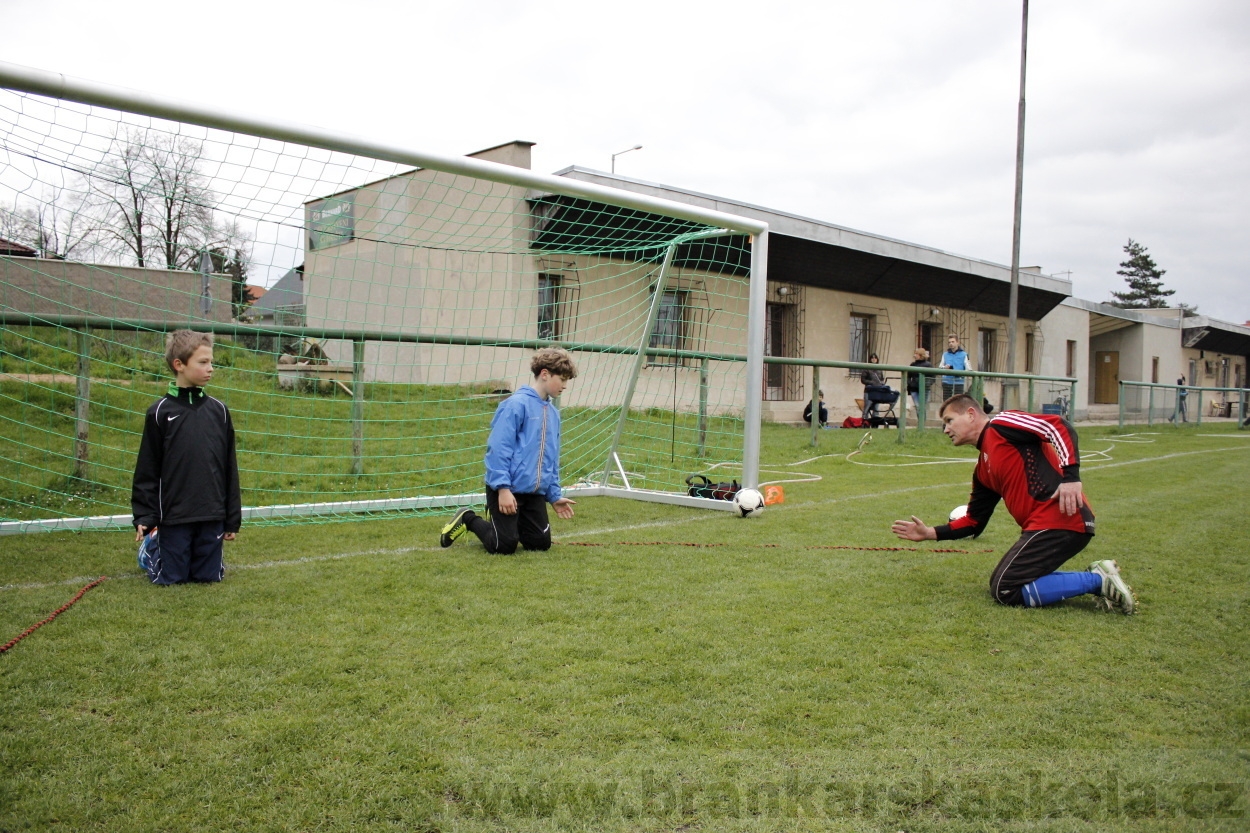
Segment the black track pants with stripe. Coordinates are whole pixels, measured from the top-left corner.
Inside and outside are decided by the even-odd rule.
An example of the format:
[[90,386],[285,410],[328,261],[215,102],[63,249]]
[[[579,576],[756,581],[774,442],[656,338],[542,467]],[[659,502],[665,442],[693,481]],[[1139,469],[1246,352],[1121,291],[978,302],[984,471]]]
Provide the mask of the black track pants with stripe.
[[1066,562],[1082,551],[1093,538],[1092,534],[1067,530],[1026,530],[997,565],[990,579],[990,593],[997,602],[1004,605],[1020,606],[1024,604],[1022,588],[1036,579],[1056,571]]

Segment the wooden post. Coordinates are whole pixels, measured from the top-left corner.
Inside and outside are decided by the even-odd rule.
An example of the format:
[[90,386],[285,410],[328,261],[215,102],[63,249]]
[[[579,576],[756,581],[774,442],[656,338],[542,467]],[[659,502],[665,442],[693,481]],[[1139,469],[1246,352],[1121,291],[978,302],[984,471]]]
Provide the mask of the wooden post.
[[[918,432],[923,431],[927,417],[927,393],[931,382],[937,380],[939,376],[922,373],[919,373],[917,416],[918,424],[917,428]],[[936,384],[940,384],[939,380]]]
[[811,445],[814,447],[818,446],[819,442],[820,421],[819,417],[820,405],[820,367],[813,365],[812,372],[811,411]]
[[89,461],[90,369],[90,336],[87,327],[77,331],[78,350],[75,413],[75,455],[73,473],[73,479],[86,481],[88,477]]
[[898,422],[897,427],[897,443],[903,443],[905,438],[908,394],[907,389],[909,374],[906,370],[901,373],[901,379],[899,395],[899,405],[897,415]]
[[352,475],[361,475],[364,471],[363,463],[364,383],[364,355],[365,343],[363,339],[353,339],[353,350],[352,425]]
[[708,424],[709,364],[709,360],[705,355],[700,362],[699,390],[698,435],[698,443],[697,456],[701,458],[706,456],[706,444]]

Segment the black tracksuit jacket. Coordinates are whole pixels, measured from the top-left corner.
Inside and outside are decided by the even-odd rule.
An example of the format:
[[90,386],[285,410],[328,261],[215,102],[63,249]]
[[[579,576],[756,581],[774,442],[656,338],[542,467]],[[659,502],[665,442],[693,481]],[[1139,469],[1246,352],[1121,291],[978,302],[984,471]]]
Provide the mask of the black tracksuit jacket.
[[132,486],[133,525],[148,527],[222,520],[225,532],[238,532],[241,522],[241,498],[235,448],[235,434],[230,415],[224,403],[206,394],[199,388],[177,388],[154,403],[146,412],[144,428]]

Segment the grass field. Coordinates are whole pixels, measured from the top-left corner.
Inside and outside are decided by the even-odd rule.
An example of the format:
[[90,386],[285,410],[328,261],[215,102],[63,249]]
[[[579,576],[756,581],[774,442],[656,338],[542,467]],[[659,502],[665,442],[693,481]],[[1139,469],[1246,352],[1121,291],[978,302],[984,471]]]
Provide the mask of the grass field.
[[222,585],[154,588],[138,578],[131,536],[111,532],[0,537],[0,640],[6,641],[57,609],[95,576],[110,578],[0,658],[0,831],[627,830],[1101,831],[1246,830],[1250,798],[1250,547],[1244,525],[1250,496],[1250,434],[1219,426],[1125,435],[1104,427],[1081,430],[1085,480],[1100,532],[1076,570],[1095,558],[1116,558],[1141,599],[1139,616],[1101,612],[1089,596],[1037,611],[996,607],[987,594],[988,573],[1018,532],[1001,507],[982,539],[914,547],[889,536],[889,521],[914,513],[932,522],[966,499],[972,456],[931,432],[900,445],[885,431],[854,455],[861,432],[827,431],[813,452],[806,431],[769,425],[764,436],[765,479],[789,479],[786,502],[755,519],[623,501],[583,500],[549,552],[490,558],[474,543],[439,549],[436,518],[245,529],[227,550],[228,576]]

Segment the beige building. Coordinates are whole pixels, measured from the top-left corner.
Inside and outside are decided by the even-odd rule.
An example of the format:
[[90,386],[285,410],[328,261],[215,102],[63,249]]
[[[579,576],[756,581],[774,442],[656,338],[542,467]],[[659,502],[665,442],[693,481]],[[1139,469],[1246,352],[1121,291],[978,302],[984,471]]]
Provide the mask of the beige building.
[[[1123,309],[1071,297],[1044,318],[1041,326],[1057,342],[1044,352],[1041,374],[1077,377],[1080,381],[1075,406],[1077,417],[1118,412],[1121,381],[1174,385],[1184,376],[1186,386],[1244,388],[1247,380],[1247,355],[1250,351],[1250,328],[1199,316],[1185,316],[1182,309]],[[1204,403],[1218,403],[1213,415],[1229,415],[1227,405],[1240,399],[1232,392],[1211,392],[1203,397]],[[1170,400],[1161,394],[1155,409],[1160,413],[1170,413]]]
[[[307,203],[306,304],[309,326],[361,330],[381,336],[419,333],[440,343],[366,342],[365,377],[372,381],[514,389],[527,380],[524,359],[535,341],[637,348],[659,276],[662,249],[644,249],[648,233],[667,239],[681,228],[661,228],[661,219],[582,200],[425,170],[416,170]],[[875,352],[883,365],[907,366],[917,345],[928,348],[936,365],[949,333],[959,336],[974,370],[1007,372],[1009,268],[731,200],[573,167],[556,175],[765,221],[770,225],[765,354],[825,361],[864,361]],[[1077,418],[1117,401],[1119,380],[1173,382],[1183,374],[1194,384],[1245,385],[1250,329],[1180,317],[1178,311],[1122,310],[1073,298],[1071,283],[1032,268],[1021,270],[1016,354],[1018,371],[1079,379],[1073,412]],[[648,345],[738,357],[745,354],[747,241],[729,237],[677,249]],[[633,405],[690,411],[741,412],[742,362],[656,358],[643,371]],[[623,353],[580,353],[582,375],[562,404],[600,407],[618,403],[633,359]],[[765,365],[764,419],[797,423],[811,395],[812,372],[808,368]],[[832,422],[859,412],[854,400],[863,394],[858,371],[824,369],[820,376]],[[528,169],[531,143],[513,142],[470,155]],[[1068,396],[1068,384],[1037,382],[1033,407]],[[353,359],[350,343],[329,343],[328,352],[342,363]],[[1001,404],[1001,385],[991,381],[985,387],[990,400]],[[892,386],[901,386],[895,370],[887,374]]]
[[[562,405],[600,407],[622,402],[622,387],[634,360],[627,351],[637,347],[661,269],[662,247],[630,251],[628,244],[579,239],[612,232],[613,220],[605,220],[570,243],[559,241],[567,228],[589,226],[576,219],[583,204],[516,187],[426,170],[415,170],[306,204],[307,250],[304,265],[305,308],[309,327],[369,332],[364,350],[366,380],[407,384],[464,384],[487,390],[514,389],[528,381],[529,342],[548,341],[621,349],[616,352],[580,352],[580,380],[563,398]],[[663,299],[680,308],[671,332],[652,340],[652,346],[742,355],[747,298],[744,276],[702,268],[696,258],[684,257],[668,269]],[[702,386],[734,394],[708,402],[709,413],[741,411],[744,367],[740,362],[715,362],[706,375],[694,360],[655,360],[643,371],[634,401],[642,407],[659,403],[685,411],[699,408]],[[472,154],[476,158],[529,168],[530,144],[517,142]],[[338,363],[353,360],[352,346],[344,340],[331,340],[324,348]],[[422,343],[387,341],[386,337],[421,333]],[[667,240],[672,234],[662,228],[653,235]]]
[[[866,361],[874,352],[884,365],[909,366],[916,346],[925,346],[936,365],[950,333],[957,334],[969,355],[970,369],[1005,372],[1007,359],[1007,328],[1010,270],[1001,266],[744,203],[570,167],[557,174],[761,220],[769,223],[768,300],[765,354],[833,361]],[[1017,343],[1018,363],[1040,373],[1049,340],[1042,319],[1071,294],[1071,283],[1030,270],[1021,270]],[[765,419],[797,423],[811,395],[811,371],[767,365],[763,392]],[[864,393],[858,371],[824,369],[820,376],[832,422],[859,413],[855,400]],[[986,392],[993,398],[1000,396],[997,383],[989,383]],[[886,379],[898,389],[899,373],[889,372]]]

